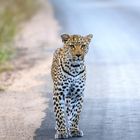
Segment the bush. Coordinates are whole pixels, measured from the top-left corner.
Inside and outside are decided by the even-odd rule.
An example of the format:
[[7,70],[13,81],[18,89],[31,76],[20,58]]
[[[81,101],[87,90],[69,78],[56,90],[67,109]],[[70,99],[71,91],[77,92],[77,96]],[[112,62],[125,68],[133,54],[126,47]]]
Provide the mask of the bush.
[[17,32],[17,29],[20,23],[24,21],[29,19],[37,10],[39,6],[36,0],[0,0],[0,36],[0,69],[3,67],[4,63],[5,63],[10,60],[14,52],[13,41],[14,38]]

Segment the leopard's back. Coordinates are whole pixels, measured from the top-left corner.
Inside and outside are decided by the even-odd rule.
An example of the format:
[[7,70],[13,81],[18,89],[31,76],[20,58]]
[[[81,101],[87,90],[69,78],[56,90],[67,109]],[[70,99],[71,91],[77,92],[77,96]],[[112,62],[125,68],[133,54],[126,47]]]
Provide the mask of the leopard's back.
[[60,66],[60,58],[62,57],[62,53],[63,49],[61,48],[57,48],[54,53],[53,55],[53,59],[52,63],[51,72],[52,79],[54,80],[54,78],[55,78],[57,74],[57,70]]

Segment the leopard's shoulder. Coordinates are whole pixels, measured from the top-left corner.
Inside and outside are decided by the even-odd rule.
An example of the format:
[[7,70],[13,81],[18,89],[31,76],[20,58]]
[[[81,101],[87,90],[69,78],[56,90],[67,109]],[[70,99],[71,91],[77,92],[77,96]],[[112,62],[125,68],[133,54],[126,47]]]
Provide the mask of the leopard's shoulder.
[[53,56],[53,57],[57,59],[63,55],[64,49],[62,48],[57,48],[54,53]]

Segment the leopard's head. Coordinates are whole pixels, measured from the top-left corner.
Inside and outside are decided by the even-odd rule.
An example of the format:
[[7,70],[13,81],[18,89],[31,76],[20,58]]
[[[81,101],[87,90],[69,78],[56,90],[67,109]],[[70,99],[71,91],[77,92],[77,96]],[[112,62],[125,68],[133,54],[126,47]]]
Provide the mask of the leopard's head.
[[73,60],[74,61],[80,61],[84,60],[84,58],[88,51],[89,46],[89,42],[90,43],[93,36],[92,34],[86,35],[88,36],[74,35],[63,34],[61,35],[62,41],[64,44],[64,46],[68,49]]

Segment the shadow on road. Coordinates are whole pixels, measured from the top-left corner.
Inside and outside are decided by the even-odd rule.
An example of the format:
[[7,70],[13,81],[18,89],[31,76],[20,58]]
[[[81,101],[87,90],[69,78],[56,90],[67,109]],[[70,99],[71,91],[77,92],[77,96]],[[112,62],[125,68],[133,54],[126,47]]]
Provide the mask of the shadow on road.
[[47,93],[49,94],[45,95],[44,94],[45,98],[49,99],[48,107],[44,110],[45,114],[45,116],[42,121],[40,128],[38,128],[35,132],[34,140],[53,140],[54,138],[55,131],[54,128],[55,124],[53,110],[53,104],[51,96],[52,96],[52,93]]

